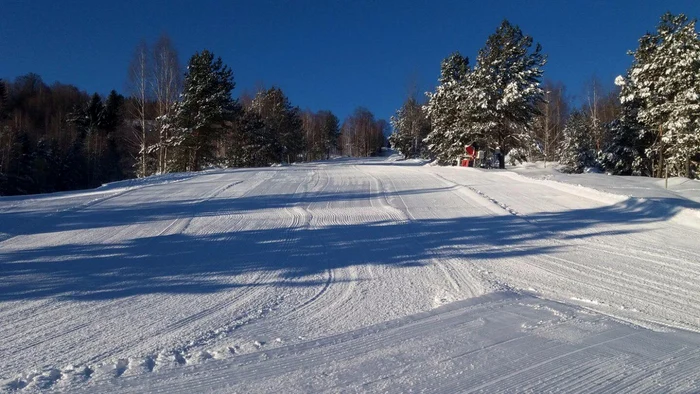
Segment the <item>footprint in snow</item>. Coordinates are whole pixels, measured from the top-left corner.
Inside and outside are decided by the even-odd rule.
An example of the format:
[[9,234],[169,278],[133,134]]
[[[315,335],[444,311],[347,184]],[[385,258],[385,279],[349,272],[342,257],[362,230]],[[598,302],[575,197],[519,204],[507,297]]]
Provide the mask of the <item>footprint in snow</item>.
[[115,365],[114,369],[115,373],[115,377],[119,377],[125,373],[129,367],[129,363],[130,364],[128,359],[119,359]]

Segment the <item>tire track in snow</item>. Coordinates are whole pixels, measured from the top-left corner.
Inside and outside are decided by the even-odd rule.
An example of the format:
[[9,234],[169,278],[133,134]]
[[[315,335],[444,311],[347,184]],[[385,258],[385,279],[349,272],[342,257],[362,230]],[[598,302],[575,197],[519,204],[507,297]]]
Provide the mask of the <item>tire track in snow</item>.
[[[177,324],[167,327],[165,332],[182,327],[216,311],[235,304],[230,301],[218,307],[210,307],[205,311],[209,313],[203,313],[197,314],[195,318],[183,321]],[[25,349],[59,338],[85,327],[86,323],[66,331],[54,333],[49,337],[38,336],[36,341],[28,343],[24,348]],[[112,310],[121,304],[129,303],[133,307],[133,301],[128,298],[123,299],[100,305],[96,308],[82,308],[84,313],[89,313],[94,315],[98,310]],[[193,204],[201,204],[215,198],[236,185],[241,183],[241,181],[234,181],[214,190],[206,196],[194,202]],[[193,217],[175,219],[158,233],[162,235],[178,226],[176,233],[181,233],[187,226]],[[88,363],[93,363],[97,362],[110,354],[118,354],[131,346],[126,344],[115,348],[111,349],[86,361]],[[58,322],[54,319],[43,324],[44,328],[53,328]],[[109,238],[119,238],[119,235],[112,233],[107,239],[101,240],[104,242],[109,240]],[[246,293],[241,291],[235,299],[240,300]],[[16,335],[27,335],[22,331],[15,331]],[[62,320],[70,320],[75,316],[67,316]],[[38,326],[35,325],[34,329],[41,329],[42,325]],[[254,294],[244,298],[248,299],[253,298]],[[143,307],[153,308],[152,304]],[[249,188],[248,193],[253,191]]]
[[[549,273],[556,275],[570,283],[562,288],[540,289],[546,293],[556,297],[571,291],[574,283],[578,289],[585,289],[580,284],[581,278],[589,278],[586,285],[588,289],[575,297],[590,297],[602,306],[586,305],[587,308],[640,324],[646,321],[654,326],[659,325],[671,325],[687,329],[695,330],[700,321],[700,308],[692,307],[693,302],[683,302],[683,300],[691,300],[700,295],[700,289],[692,292],[691,288],[698,287],[692,281],[686,280],[679,273],[693,274],[693,267],[700,267],[686,260],[687,268],[675,266],[675,272],[670,271],[662,283],[659,279],[658,261],[652,261],[637,256],[605,249],[621,249],[601,242],[585,239],[569,240],[566,234],[560,234],[541,227],[538,221],[530,220],[529,215],[520,213],[485,194],[479,193],[485,198],[531,225],[538,232],[548,233],[547,241],[571,253],[575,253],[576,249],[571,250],[572,245],[577,246],[578,250],[588,250],[591,257],[602,253],[619,257],[617,265],[622,265],[619,270],[603,266],[609,262],[605,258],[601,264],[580,263],[574,262],[572,258],[563,258],[555,256],[551,253],[545,253],[529,259],[529,263],[544,269],[541,265],[546,259]],[[651,317],[661,313],[665,310],[674,311],[676,318],[663,320]],[[610,309],[618,298],[613,295],[624,295],[627,300],[627,305],[619,305],[620,311]],[[514,277],[507,272],[501,270],[499,275],[504,276],[508,281],[522,283],[522,278]],[[611,296],[604,298],[593,296],[596,288],[606,291]],[[436,176],[456,185],[473,189],[475,188],[457,183],[436,174]],[[657,312],[648,312],[642,305],[652,306]],[[636,310],[631,316],[625,310],[629,309]],[[679,318],[687,315],[692,311],[696,311],[686,319]],[[686,295],[679,298],[679,292]],[[636,235],[626,237],[636,239]],[[565,300],[571,302],[571,296]],[[522,288],[526,289],[532,285]]]
[[[258,349],[249,354],[235,355],[235,361],[224,364],[208,364],[206,369],[197,369],[204,373],[181,387],[161,386],[160,389],[153,388],[153,391],[171,392],[179,389],[181,392],[201,390],[203,387],[214,387],[209,385],[216,379],[223,384],[224,382],[238,383],[235,376],[242,376],[245,382],[257,381],[263,384],[265,380],[260,378],[275,378],[280,371],[295,375],[300,363],[312,371],[316,368],[323,368],[333,364],[352,367],[354,362],[360,364],[370,361],[372,356],[382,358],[383,364],[376,364],[380,370],[386,368],[386,374],[364,382],[369,384],[365,388],[368,391],[382,391],[382,387],[386,389],[387,386],[381,386],[382,379],[390,384],[394,384],[394,379],[400,382],[403,376],[410,376],[412,366],[401,366],[401,357],[396,357],[392,350],[406,345],[410,341],[420,341],[424,354],[437,350],[438,353],[451,351],[448,342],[435,349],[427,347],[431,345],[431,340],[425,338],[431,334],[429,330],[438,331],[438,334],[443,336],[455,335],[461,331],[470,331],[483,322],[474,322],[474,326],[470,325],[468,330],[459,329],[454,327],[467,327],[458,325],[464,323],[464,316],[455,316],[454,319],[444,319],[450,323],[446,325],[438,325],[435,320],[428,325],[414,330],[401,328],[400,332],[395,335],[385,332],[386,330],[392,330],[389,324],[373,328],[375,330],[345,333],[341,337],[336,337],[335,342],[324,342],[324,339],[303,344],[308,348],[269,348],[263,344],[255,345]],[[365,222],[373,218],[382,219],[395,213],[390,202],[399,200],[398,198],[388,197],[392,192],[388,182],[383,182],[384,174],[375,180],[369,179],[369,184],[364,180],[358,180],[347,175],[353,175],[349,173],[340,175],[336,172],[340,185],[337,190],[358,191],[363,192],[369,187],[369,197],[344,202],[341,195],[337,201],[327,196],[314,202],[314,191],[323,184],[323,180],[313,176],[306,176],[300,179],[305,186],[294,184],[297,188],[289,199],[289,204],[274,210],[279,213],[286,212],[281,220],[274,220],[275,226],[286,227],[286,233],[281,234],[281,238],[285,237],[284,242],[275,246],[283,245],[280,255],[295,253],[300,242],[294,238],[301,234],[315,234],[317,233],[305,231],[303,233],[293,229],[305,228],[314,229],[316,223],[333,223],[334,226],[341,223],[356,225],[359,222]],[[346,325],[348,319],[341,316],[346,311],[372,305],[372,299],[362,299],[363,296],[356,289],[349,292],[350,296],[345,303],[329,306],[329,302],[335,299],[335,296],[347,288],[341,278],[330,277],[336,271],[340,277],[349,274],[349,268],[358,268],[362,278],[372,272],[372,265],[357,264],[358,267],[341,267],[318,274],[326,281],[317,285],[319,292],[314,291],[309,298],[301,299],[299,304],[304,305],[296,313],[304,321],[303,324],[318,324],[324,326],[338,327],[338,321],[333,321],[332,317]],[[156,364],[145,368],[145,370],[159,369],[163,360],[147,362],[152,355],[145,356],[145,359],[122,357],[124,351],[132,354],[147,354],[142,351],[148,346],[135,345],[144,338],[134,338],[131,341],[126,337],[123,340],[131,343],[117,350],[107,350],[105,356],[114,355],[118,359],[109,361],[109,365],[105,365],[108,376],[118,375],[115,379],[117,387],[128,387],[128,382],[134,382],[133,376],[141,364]],[[569,360],[557,360],[552,366],[545,363],[537,367],[538,371],[529,371],[521,377],[517,374],[488,386],[497,390],[513,390],[514,387],[527,387],[527,386],[513,386],[512,379],[525,385],[534,385],[534,390],[556,387],[558,380],[551,380],[555,386],[549,386],[549,382],[545,386],[535,384],[534,382],[549,381],[548,371],[554,374],[569,374],[571,377],[573,363],[569,363]],[[223,231],[235,231],[234,229],[251,228],[251,223],[256,220],[269,220],[253,215],[242,219],[236,215],[198,219],[187,230],[193,235],[223,232]],[[209,344],[207,334],[188,336],[187,339],[194,338],[195,341],[205,338],[202,343],[196,343],[185,352],[169,354],[168,357],[173,357],[175,364],[187,364],[191,366],[183,366],[178,372],[168,375],[167,368],[163,368],[164,376],[176,377],[176,375],[196,370],[197,364],[207,362],[205,360],[214,356],[211,348],[206,348]],[[544,267],[553,267],[566,281],[573,274],[587,273],[589,277],[582,277],[584,282],[593,282],[595,277],[608,275],[603,282],[608,287],[616,274],[615,267],[598,268],[602,272],[588,271],[585,263],[578,266],[565,261],[550,260],[549,255],[543,255],[544,262],[538,262]],[[448,281],[447,274],[458,283],[469,282],[463,278],[463,273],[469,272],[460,265],[464,265],[463,259],[450,259],[450,253],[436,250],[434,258],[441,262],[439,268],[451,271],[445,274],[445,281]],[[578,362],[579,367],[582,368],[581,376],[588,380],[601,379],[604,381],[612,368],[607,368],[611,364],[590,362]],[[399,170],[387,175],[391,181],[397,181],[392,185],[395,192],[400,195],[402,190],[397,190],[397,185],[404,187],[412,184],[420,184],[420,179],[411,180],[407,175],[409,171]],[[380,265],[376,272],[384,277],[378,278],[386,282],[375,282],[380,285],[401,283],[401,277],[407,270],[399,270],[391,271]],[[212,321],[216,322],[222,314],[213,310],[212,313],[207,313],[183,326],[192,326],[198,329],[212,328]],[[215,302],[228,302],[228,293],[219,293],[200,297],[201,305],[195,305],[197,308],[215,308]],[[470,199],[474,193],[455,188],[454,190],[446,190],[445,194],[457,196],[469,206],[484,208]],[[269,294],[278,291],[279,283],[272,286],[259,286],[268,288],[259,294],[262,301],[274,301],[274,297]],[[303,351],[318,344],[327,348],[315,350],[315,354],[305,358],[297,358],[296,350]],[[420,204],[423,200],[410,194],[407,194],[408,197],[400,200],[407,210],[416,206],[415,200]],[[571,385],[564,387],[582,388],[582,391],[595,387],[579,380],[577,376],[572,377]],[[550,353],[531,354],[533,356],[520,361],[533,363],[553,357]],[[240,308],[246,310],[261,303],[241,303],[221,308],[222,312],[240,306]],[[292,169],[288,169],[290,173],[280,174],[276,172],[277,176],[286,177],[283,183],[299,182],[299,178],[292,174]],[[277,187],[277,184],[265,189],[265,193],[274,194],[277,191],[281,192],[291,191],[288,187]],[[313,203],[299,205],[295,196],[303,193]],[[350,341],[368,336],[377,335],[366,340],[366,344],[358,345]],[[261,321],[270,321],[278,315],[274,311],[260,318]],[[276,370],[274,365],[276,355],[287,359],[286,360],[278,360],[282,367]],[[647,263],[634,274],[641,277],[649,266]],[[588,374],[587,371],[595,371],[595,366],[603,367],[604,373]],[[498,323],[500,315],[484,315],[485,320],[492,319]],[[256,275],[251,281],[264,285],[267,282]],[[347,341],[348,343],[342,344],[341,351],[332,348],[334,343]],[[327,185],[320,189],[337,185],[330,182],[330,176],[326,172]],[[262,359],[273,360],[273,365],[270,364],[261,367]],[[235,334],[221,341],[226,342],[241,337]],[[473,196],[495,207],[496,205],[480,196]],[[686,360],[694,360],[692,354],[678,354],[680,357],[689,357]],[[146,301],[140,306],[142,309],[138,314],[148,310]],[[177,333],[167,333],[166,330],[156,335],[175,336]],[[42,379],[51,379],[51,371],[46,371]],[[284,278],[281,282],[291,285],[295,281]],[[621,262],[633,267],[634,261],[622,260]],[[690,271],[693,264],[684,265],[682,269]],[[497,348],[498,351],[515,350],[510,347]],[[665,260],[670,270],[674,261]],[[677,374],[668,379],[685,379]],[[303,169],[293,168],[295,174],[303,172]],[[581,251],[586,248],[578,243],[575,246]],[[328,236],[319,228],[318,236]],[[165,232],[178,231],[178,225]],[[419,289],[428,288],[425,285],[430,283],[421,283]],[[312,245],[333,241],[320,241],[311,243]],[[626,283],[621,287],[624,289],[633,287]],[[423,364],[416,364],[424,368],[426,365],[433,365],[418,361]],[[323,380],[323,376],[316,376],[314,381]],[[474,353],[478,357],[481,354],[488,354],[485,351]],[[420,382],[420,377],[414,375],[412,379]],[[535,264],[533,268],[547,272]],[[392,208],[383,208],[383,203],[390,205]],[[163,223],[166,226],[173,226],[173,222]],[[673,282],[682,287],[685,282]],[[413,241],[410,238],[404,241],[408,244]],[[430,386],[415,386],[417,392],[420,387],[430,387]],[[338,207],[350,207],[350,209],[337,209]],[[67,371],[59,371],[59,373],[68,375]],[[433,337],[432,340],[439,344],[439,340]],[[368,203],[374,209],[366,209]],[[685,364],[678,367],[679,370],[685,368]],[[418,245],[419,248],[425,249],[425,245]],[[566,245],[565,240],[561,239],[562,245]],[[214,339],[211,343],[220,344]],[[325,205],[328,212],[321,208]],[[419,216],[423,212],[416,210]],[[252,302],[258,302],[258,296]],[[191,353],[202,349],[200,353]],[[158,374],[152,374],[154,380]],[[279,278],[274,273],[272,278]],[[399,367],[392,366],[399,362]],[[566,261],[570,256],[564,255]],[[203,280],[206,276],[204,273],[201,277]],[[653,386],[642,386],[645,389]],[[321,195],[329,195],[322,191]],[[401,211],[399,203],[397,210]],[[653,270],[651,268],[648,271],[651,274]],[[284,328],[283,322],[279,327]],[[694,372],[691,370],[686,376]],[[370,286],[361,286],[360,289]],[[444,316],[437,320],[442,321]],[[259,331],[265,328],[264,324]],[[324,308],[330,309],[324,312]],[[406,323],[408,326],[414,323]],[[198,357],[205,361],[199,361]],[[491,382],[495,378],[491,376]],[[248,391],[243,387],[242,391]],[[205,226],[213,227],[208,229]],[[182,305],[172,305],[181,307]],[[63,377],[58,384],[63,381]],[[368,370],[371,373],[376,372]]]
[[[457,261],[451,258],[445,258],[440,252],[430,249],[420,241],[421,249],[428,253],[431,257],[431,263],[438,268],[452,289],[461,299],[474,297],[485,293],[484,280],[479,278],[465,268],[465,263]],[[410,221],[417,221],[416,217],[411,211],[402,194],[397,187],[394,178],[389,178],[392,188],[388,189],[382,184],[381,188],[384,204],[391,207],[395,210],[401,212],[403,217]],[[403,207],[403,208],[394,207],[389,203],[387,194],[394,192]],[[444,301],[454,301],[454,299],[448,299]],[[462,290],[464,285],[466,291]],[[415,171],[411,171],[417,175]],[[415,243],[413,240],[409,242]],[[375,178],[380,182],[378,178]]]
[[[549,287],[540,287],[536,291],[551,298],[575,303],[589,309],[637,324],[651,323],[653,328],[670,325],[686,329],[694,330],[695,325],[699,323],[700,308],[678,299],[678,295],[662,287],[650,288],[651,279],[629,278],[629,272],[602,269],[596,265],[575,262],[575,259],[558,257],[552,254],[547,253],[529,257],[527,264],[562,279],[567,284],[556,287],[551,286],[554,282],[535,276],[538,280],[532,281],[534,273],[518,270],[513,272],[499,271],[499,277],[509,283],[518,284],[520,289],[526,291],[537,283],[548,283]],[[688,320],[683,321],[670,319],[662,320],[651,317],[669,310],[675,311],[677,316],[687,316],[690,312],[695,311]],[[515,247],[508,250],[517,251],[526,249]],[[655,308],[656,312],[647,311],[651,305]],[[691,300],[691,295],[685,298]],[[619,304],[624,299],[625,304]]]
[[[335,319],[334,313],[338,311],[340,306],[348,303],[354,293],[359,275],[357,267],[352,265],[344,267],[329,267],[324,270],[327,276],[326,282],[320,291],[309,300],[303,303],[301,307],[295,309],[284,317],[295,315],[296,320],[304,322],[312,322],[321,325]],[[318,212],[313,207],[319,204],[308,204],[306,209],[316,220],[313,227],[315,235],[322,245],[331,245],[332,241],[323,227],[319,227],[319,221],[323,220],[324,226],[343,226],[351,223],[348,216],[338,215],[332,207],[337,202],[331,198],[329,194],[338,194],[342,202],[342,183],[332,193],[328,193],[328,189],[331,184],[331,178],[324,167],[322,171],[326,180],[318,194],[328,197],[327,208]],[[328,259],[329,253],[325,246],[322,254]],[[330,214],[330,221],[324,221]]]
[[[320,392],[331,391],[398,392],[463,392],[478,391],[507,392],[548,392],[693,391],[697,389],[700,372],[696,367],[700,354],[696,340],[676,334],[662,334],[624,325],[607,318],[580,312],[577,308],[520,295],[508,297],[493,293],[480,299],[458,302],[430,311],[319,339],[257,352],[204,366],[194,365],[177,371],[150,375],[140,380],[121,379],[84,389],[130,393],[142,392],[146,387],[149,392],[174,394],[199,391],[224,390],[239,392]],[[520,327],[525,323],[531,325],[556,316],[568,316],[555,321],[545,330],[525,330]],[[573,328],[579,334],[571,336]],[[548,337],[552,333],[565,335]]]
[[[318,193],[318,188],[323,182],[317,171],[312,170],[299,181],[294,183],[296,187],[289,198],[290,204],[282,207],[282,209],[291,220],[291,224],[286,225],[283,235],[284,240],[279,248],[279,253],[282,255],[294,253],[297,242],[303,242],[303,240],[298,240],[297,231],[309,229],[313,220],[313,214],[307,207],[301,206],[296,203],[296,196],[300,196],[302,200],[309,198],[313,198],[314,193]],[[298,314],[302,310],[317,308],[320,299],[331,286],[333,281],[333,277],[329,270],[329,275],[320,291],[302,303],[301,305],[293,307],[291,311],[270,314],[270,316],[266,316],[266,321],[282,320],[286,319],[289,315]],[[289,285],[293,286],[296,280],[290,277],[284,277],[281,282],[277,285],[283,287]],[[325,189],[329,179],[326,175],[325,180],[326,184],[321,187],[321,191]],[[312,312],[307,312],[303,317]],[[257,282],[264,284],[262,280]],[[253,333],[255,336],[255,329]]]
[[[588,278],[586,286],[605,291],[616,296],[609,298],[620,302],[619,296],[623,294],[628,301],[642,298],[646,304],[655,306],[658,311],[673,310],[679,315],[686,315],[695,316],[696,322],[673,321],[674,325],[692,330],[693,324],[697,324],[700,314],[700,307],[694,306],[692,296],[686,298],[686,303],[676,295],[660,287],[656,288],[650,288],[648,280],[641,281],[633,279],[627,279],[623,276],[611,274],[601,269],[578,263],[571,259],[565,259],[550,255],[546,256],[539,256],[535,259],[550,265],[549,273],[554,273],[570,281],[581,282],[583,278]],[[591,300],[595,304],[613,307],[624,307],[624,305],[617,305],[606,298],[602,298],[599,294]],[[587,307],[603,313],[611,313],[604,309],[592,307],[588,304]],[[586,296],[594,293],[589,290],[575,296]],[[648,322],[664,325],[663,321],[651,320]],[[574,302],[578,299],[569,298]]]
[[[175,328],[200,320],[217,312],[231,309],[237,306],[250,305],[249,308],[269,298],[265,284],[275,279],[279,273],[271,270],[258,271],[249,285],[245,286],[245,290],[238,290],[232,300],[219,303],[205,310],[188,317],[182,321],[178,322],[168,329]],[[294,232],[299,229],[307,227],[310,219],[309,214],[299,207],[285,205],[281,209],[290,220],[284,224],[283,240],[277,252],[282,255],[288,254],[294,247],[296,237]],[[316,174],[312,171],[309,175],[295,185],[296,187],[289,197],[290,201],[294,201],[296,195],[300,195],[303,188],[313,184],[312,180]],[[219,342],[243,324],[235,323],[232,327],[225,326],[216,330],[218,338],[215,342]],[[271,311],[282,300],[272,301],[272,306],[263,307],[263,310]],[[180,351],[188,351],[201,347],[201,345],[194,345]],[[279,286],[283,286],[285,282],[290,282],[289,278],[284,278]],[[251,319],[244,319],[246,324],[250,324]],[[204,342],[199,338],[191,342]],[[270,318],[265,315],[253,319],[265,317]],[[251,194],[250,190],[245,195]],[[270,192],[269,188],[266,193]]]
[[[236,290],[231,298],[222,302],[218,302],[207,308],[178,321],[166,326],[163,330],[167,332],[180,328],[209,316],[217,314],[219,312],[239,306],[247,305],[253,300],[259,299],[266,291],[263,286],[257,286],[275,278],[277,273],[269,270],[264,270],[256,272],[248,284]],[[284,209],[289,216],[291,222],[283,224],[287,229],[286,232],[288,235],[290,229],[295,228],[299,223],[298,216],[285,207]],[[237,198],[246,198],[258,192],[257,187],[265,183],[264,181],[249,189]],[[224,192],[234,185],[230,185],[215,193],[215,197]],[[289,236],[287,236],[282,249],[289,248]],[[223,327],[223,331],[232,331],[231,328]],[[197,342],[199,339],[192,339],[191,342]],[[298,191],[299,185],[294,192],[295,195]],[[215,295],[211,298],[220,298]],[[279,171],[273,174],[278,175]]]
[[[329,267],[324,269],[326,278],[321,288],[315,294],[298,305],[293,307],[289,310],[284,312],[275,318],[280,319],[285,319],[292,315],[297,315],[303,312],[307,314],[315,314],[319,308],[317,308],[318,302],[326,293],[334,283],[334,276],[333,269]],[[310,215],[307,227],[307,229],[314,228],[318,234],[319,239],[325,240],[320,242],[325,247],[328,243],[324,231],[311,226],[314,219],[312,207],[314,203],[310,203],[303,209]],[[322,195],[326,193],[330,184],[330,178],[326,170],[321,168],[322,177],[324,180],[323,185],[319,190],[313,193]],[[328,250],[324,247],[321,252],[324,256],[328,256]],[[306,309],[313,308],[310,312],[306,312]]]
[[601,346],[637,335],[636,333],[630,333],[632,334],[621,335],[610,339],[595,343],[585,347],[576,349],[554,357],[549,357],[544,360],[535,363],[531,363],[526,367],[516,372],[503,375],[496,379],[485,384],[476,387],[472,386],[467,389],[466,387],[460,387],[460,389],[466,389],[468,390],[463,392],[474,392],[482,390],[500,382],[528,372],[535,369],[550,363],[560,361],[560,360],[565,361],[568,359],[572,359],[575,354],[586,351],[592,348]]
[[[165,181],[161,183],[150,184],[139,186],[124,187],[124,189],[113,192],[103,191],[103,193],[109,194],[104,197],[100,197],[93,199],[81,204],[69,206],[58,211],[41,214],[41,218],[31,219],[21,222],[20,228],[29,228],[36,225],[38,222],[46,220],[48,218],[60,220],[60,218],[66,215],[76,213],[84,210],[137,191],[142,191],[149,188],[184,182],[191,179],[194,175],[184,178],[171,181]],[[4,236],[0,235],[0,246],[7,241],[13,239],[22,234],[10,235]],[[12,208],[16,208],[17,205],[9,207],[4,213],[10,212]],[[95,189],[94,193],[100,193],[99,189]],[[94,192],[86,192],[91,195]],[[25,231],[23,234],[29,232]]]
[[[414,219],[408,210],[403,211],[393,206],[389,203],[386,195],[387,193],[386,188],[380,178],[369,171],[365,171],[357,166],[353,166],[359,171],[370,177],[373,182],[370,185],[370,196],[376,195],[374,199],[370,197],[370,204],[373,201],[378,201],[380,209],[386,212],[393,224],[405,222]],[[376,185],[375,186],[376,193],[372,194],[372,184]]]

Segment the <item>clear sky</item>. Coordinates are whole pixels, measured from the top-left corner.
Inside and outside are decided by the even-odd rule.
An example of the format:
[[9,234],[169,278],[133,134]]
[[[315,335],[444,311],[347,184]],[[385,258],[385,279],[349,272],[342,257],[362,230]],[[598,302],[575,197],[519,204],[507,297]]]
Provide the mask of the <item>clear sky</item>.
[[342,119],[357,106],[367,106],[377,117],[388,119],[411,91],[425,92],[435,86],[441,60],[456,49],[474,61],[478,50],[505,17],[541,44],[548,57],[545,78],[565,82],[570,95],[582,97],[584,83],[594,75],[610,85],[615,76],[624,73],[632,59],[625,53],[636,48],[638,38],[646,32],[654,30],[661,14],[667,11],[700,17],[700,0],[641,0],[577,1],[573,0],[459,1],[276,0],[213,1],[205,0],[192,1],[118,0],[114,1],[42,0],[0,0],[0,78],[12,79],[28,72],[39,73],[48,84],[57,81],[74,84],[86,91],[107,94],[112,88],[124,93],[127,68],[135,47],[142,38],[152,43],[164,31],[171,36],[183,63],[196,51],[206,48],[212,51],[233,69],[237,85],[234,96],[262,85],[281,87],[295,105],[313,110],[330,109]]

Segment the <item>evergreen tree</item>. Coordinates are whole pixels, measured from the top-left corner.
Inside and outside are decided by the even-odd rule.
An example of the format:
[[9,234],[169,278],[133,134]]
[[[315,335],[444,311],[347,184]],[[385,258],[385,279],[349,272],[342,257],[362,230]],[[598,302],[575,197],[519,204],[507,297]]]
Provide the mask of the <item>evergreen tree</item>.
[[423,152],[423,141],[430,132],[430,125],[421,105],[417,101],[414,97],[409,97],[404,104],[390,120],[393,127],[393,132],[389,139],[390,144],[397,149],[403,154],[405,158],[409,158],[422,156]]
[[615,175],[643,175],[648,176],[652,175],[651,163],[647,155],[647,149],[653,144],[653,135],[641,132],[643,126],[637,121],[637,114],[639,106],[638,99],[622,103],[620,118],[606,125],[607,132],[610,136],[610,143],[602,153],[600,160],[606,171]]
[[31,178],[36,186],[34,193],[39,193],[56,192],[58,188],[60,161],[57,155],[57,144],[42,137],[37,143],[35,148],[31,156],[31,162],[30,166],[31,172]]
[[101,178],[101,182],[110,182],[123,179],[124,174],[121,168],[122,153],[117,140],[116,132],[123,122],[125,98],[112,89],[105,102],[103,112],[101,128],[104,134],[103,143],[106,138],[106,146],[103,147],[103,153],[101,157],[101,167],[102,171]]
[[330,111],[320,111],[318,114],[321,119],[322,123],[323,134],[325,135],[325,141],[326,159],[329,159],[332,151],[338,149],[338,142],[340,135],[340,129],[339,118]]
[[245,149],[249,143],[247,127],[248,111],[244,111],[229,129],[225,139],[225,163],[227,167],[244,167],[250,165],[250,158],[245,154],[247,153]]
[[[77,140],[82,146],[82,153],[86,160],[86,178],[78,182],[83,187],[94,187],[103,183],[123,179],[121,168],[121,155],[119,151],[114,133],[123,121],[123,115],[124,97],[112,90],[104,102],[98,94],[94,94],[86,104],[72,113],[69,121],[77,126],[78,136]],[[77,155],[78,151],[72,151],[69,156]],[[70,160],[78,160],[75,156]],[[77,181],[72,176],[73,181]]]
[[523,34],[519,27],[511,25],[508,21],[503,21],[495,33],[489,37],[484,48],[479,51],[476,65],[472,74],[474,85],[470,97],[477,111],[475,121],[471,123],[477,134],[481,134],[491,148],[501,148],[499,167],[505,169],[505,157],[512,148],[527,148],[532,142],[532,128],[533,118],[540,114],[537,108],[538,104],[544,102],[544,93],[540,84],[546,58],[541,52],[541,47],[538,43],[533,51],[529,51],[533,42],[532,38]]
[[280,149],[276,133],[269,125],[264,122],[262,117],[256,111],[247,111],[243,119],[243,128],[245,135],[245,159],[246,165],[259,167],[263,166],[267,166],[278,162]]
[[125,101],[124,97],[116,92],[115,90],[112,90],[105,101],[100,127],[108,133],[114,132],[121,123],[123,119],[123,108]]
[[99,177],[98,158],[101,154],[99,144],[98,135],[104,123],[104,118],[105,114],[103,101],[99,94],[94,93],[86,104],[74,112],[71,116],[70,121],[76,125],[79,135],[78,139],[84,143],[82,151],[87,163],[85,178],[77,181],[80,187],[91,187],[100,186]]
[[[0,194],[17,194],[51,192],[96,186],[104,182],[123,178],[121,158],[110,155],[124,145],[119,126],[122,122],[121,107],[123,100],[113,91],[105,102],[98,94],[90,96],[74,87],[58,83],[47,86],[36,73],[18,77],[13,84],[0,82]],[[12,121],[8,116],[12,111]]]
[[97,133],[103,123],[103,117],[105,114],[102,99],[97,93],[94,93],[86,104],[81,108],[80,108],[72,114],[71,121],[78,126],[80,132],[85,134],[87,136]]
[[391,117],[390,121],[393,127],[393,131],[389,138],[389,142],[393,148],[399,151],[407,159],[412,157],[413,151],[413,142],[411,136],[405,126],[405,115],[402,108],[397,111],[396,115]]
[[267,128],[261,117],[254,111],[249,110],[245,110],[237,120],[230,130],[225,142],[226,154],[226,164],[230,167],[243,167],[266,166],[276,162],[277,158],[273,145],[276,143],[275,137],[271,130]]
[[695,27],[696,22],[681,14],[677,16],[667,13],[662,17],[655,33],[648,33],[641,38],[638,49],[632,53],[634,60],[626,78],[619,81],[622,86],[621,101],[625,103],[636,101],[639,106],[636,117],[641,126],[641,139],[649,139],[654,142],[646,150],[647,156],[653,160],[655,176],[663,176],[666,169],[670,175],[684,174],[691,177],[690,159],[700,151],[700,43]]
[[1,186],[7,194],[28,194],[38,192],[36,185],[32,177],[32,167],[33,149],[28,132],[22,131],[17,136],[11,148],[12,156],[10,160],[10,166],[7,172],[6,184]]
[[265,125],[267,130],[273,133],[274,137],[270,141],[266,141],[263,145],[266,150],[272,150],[262,155],[263,157],[274,157],[276,162],[280,163],[297,161],[304,148],[304,138],[302,126],[302,121],[299,108],[292,106],[288,99],[279,88],[274,87],[259,93],[254,99],[251,105],[251,110],[257,113],[260,118]]
[[469,97],[471,86],[471,71],[469,67],[469,60],[458,53],[454,53],[442,61],[439,83],[434,93],[427,93],[428,102],[425,106],[424,110],[430,122],[431,133],[423,140],[431,154],[441,164],[453,164],[455,159],[462,153],[465,145],[473,142],[474,136],[470,134],[469,122],[474,112],[472,102]]
[[83,148],[85,141],[85,133],[79,133],[78,137],[74,140],[66,154],[62,159],[59,169],[59,178],[57,190],[72,190],[89,187],[86,181],[88,178],[88,164],[85,156],[83,152]]
[[564,137],[561,148],[561,155],[560,162],[564,167],[564,172],[581,173],[587,168],[596,166],[596,154],[595,145],[592,136],[592,125],[586,115],[580,111],[575,111],[571,115],[567,122],[563,131]]
[[235,86],[231,69],[223,64],[221,58],[214,58],[214,54],[206,49],[200,53],[195,53],[189,61],[185,75],[184,88],[181,100],[175,106],[173,121],[175,126],[168,143],[174,147],[172,169],[178,171],[199,171],[204,165],[216,164],[217,160],[216,152],[217,144],[222,138],[225,128],[225,124],[234,120],[239,110],[237,102],[232,98],[231,93]]

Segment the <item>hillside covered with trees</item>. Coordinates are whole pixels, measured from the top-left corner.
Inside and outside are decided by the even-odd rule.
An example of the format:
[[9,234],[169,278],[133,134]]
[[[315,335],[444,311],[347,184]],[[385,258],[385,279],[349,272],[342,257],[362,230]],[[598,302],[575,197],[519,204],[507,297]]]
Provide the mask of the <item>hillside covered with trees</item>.
[[589,79],[585,96],[576,106],[563,83],[545,79],[546,55],[541,45],[505,19],[477,53],[473,66],[468,57],[456,52],[443,59],[437,84],[424,100],[411,94],[389,122],[376,118],[368,108],[359,107],[342,122],[330,110],[306,111],[293,104],[279,87],[262,88],[234,99],[236,85],[233,70],[207,49],[192,55],[185,66],[181,66],[175,46],[165,34],[152,45],[143,42],[136,47],[127,75],[127,93],[89,94],[75,86],[58,82],[49,85],[33,72],[11,80],[0,80],[0,195],[52,192],[95,187],[110,181],[178,171],[197,171],[211,166],[246,167],[329,159],[332,155],[373,156],[386,144],[385,137],[391,129],[390,143],[407,158],[422,157],[453,166],[467,144],[489,152],[499,152],[496,165],[503,169],[508,162],[545,160],[562,163],[564,171],[581,172],[593,169],[621,175],[672,176],[697,177],[700,158],[700,46],[695,19],[668,13],[662,16],[655,32],[641,36],[628,71],[616,79],[614,90],[595,77]]
[[695,21],[685,16],[667,13],[662,16],[655,32],[640,37],[638,49],[630,53],[633,62],[626,74],[615,79],[616,89],[608,89],[595,77],[590,79],[585,96],[578,107],[574,106],[562,83],[543,79],[546,57],[540,45],[507,20],[503,22],[478,53],[475,64],[471,66],[468,58],[457,52],[442,60],[438,84],[423,103],[410,96],[392,119],[393,131],[389,142],[407,158],[420,156],[437,160],[440,164],[453,165],[469,144],[487,151],[501,151],[499,167],[504,169],[506,161],[559,161],[564,171],[580,173],[590,169],[605,171],[616,175],[677,176],[697,178],[700,159],[700,44]]
[[387,130],[387,122],[378,119],[366,108],[359,108],[342,122],[330,111],[302,110],[293,104],[279,87],[262,88],[252,97],[244,95],[239,99],[234,98],[235,81],[233,70],[211,52],[204,50],[192,55],[185,67],[180,65],[174,45],[167,36],[162,36],[153,46],[141,42],[137,47],[128,71],[128,93],[123,95],[114,90],[106,97],[81,91],[78,87],[62,83],[46,84],[39,75],[32,73],[18,77],[13,81],[0,80],[0,195],[43,193],[96,187],[107,182],[178,171],[197,171],[211,166],[248,167],[326,159],[334,155],[373,156],[386,144],[383,132]]

